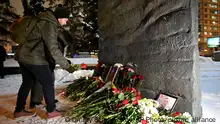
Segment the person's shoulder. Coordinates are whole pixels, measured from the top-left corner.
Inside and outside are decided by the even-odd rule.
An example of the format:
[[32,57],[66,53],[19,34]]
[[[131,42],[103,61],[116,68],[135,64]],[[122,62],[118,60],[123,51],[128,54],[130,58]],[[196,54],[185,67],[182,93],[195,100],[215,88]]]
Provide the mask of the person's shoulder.
[[58,25],[58,22],[54,15],[51,11],[47,10],[46,10],[42,12],[41,12],[39,16],[40,19],[54,24],[57,25]]

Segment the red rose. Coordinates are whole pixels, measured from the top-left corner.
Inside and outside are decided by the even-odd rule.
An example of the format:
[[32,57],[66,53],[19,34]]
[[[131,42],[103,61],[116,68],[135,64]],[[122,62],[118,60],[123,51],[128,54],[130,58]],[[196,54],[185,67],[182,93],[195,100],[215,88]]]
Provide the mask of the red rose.
[[132,91],[132,88],[126,87],[125,91],[130,92]]
[[129,91],[129,87],[126,87],[125,91]]
[[132,102],[133,105],[137,105],[138,104],[138,100],[137,99]]
[[98,61],[98,64],[96,66],[97,70],[99,68],[101,68],[101,66],[105,63]]
[[132,77],[135,81],[137,78],[137,76],[135,75]]
[[124,78],[126,76],[126,72],[124,72],[123,74]]
[[177,112],[173,114],[174,116],[175,117],[179,116],[181,113],[182,112]]
[[179,122],[174,123],[176,124],[185,124],[183,122],[179,121]]
[[82,70],[83,69],[87,69],[87,65],[83,63],[81,65]]
[[121,93],[119,92],[121,91],[116,88],[112,88],[112,90],[114,94],[119,93]]
[[148,124],[147,120],[141,120],[141,123],[144,124]]
[[141,96],[136,96],[137,101],[138,100],[141,100]]
[[101,81],[99,84],[99,88],[102,88],[104,84],[105,83]]
[[121,103],[117,105],[116,108],[120,108],[122,105],[122,103]]
[[123,101],[123,104],[126,105],[130,102],[126,99],[126,100]]
[[137,93],[137,96],[141,96],[141,92],[139,90]]
[[139,75],[139,78],[142,80],[144,80],[144,76],[143,75]]
[[96,69],[98,69],[102,66],[101,65],[97,64],[96,67]]
[[126,91],[126,88],[122,88],[122,91]]
[[130,90],[134,93],[136,93],[136,89],[134,88],[133,88]]

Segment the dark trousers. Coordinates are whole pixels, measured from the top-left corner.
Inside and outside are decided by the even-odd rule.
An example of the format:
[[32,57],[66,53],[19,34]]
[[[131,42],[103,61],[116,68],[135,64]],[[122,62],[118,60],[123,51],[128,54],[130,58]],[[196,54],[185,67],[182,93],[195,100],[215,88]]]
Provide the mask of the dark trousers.
[[[39,81],[35,81],[33,87],[31,89],[31,96],[30,105],[36,103],[41,103],[43,100],[43,91],[41,83]],[[54,72],[55,71],[51,70],[52,72],[52,74],[53,84],[55,79],[54,75]]]
[[26,101],[27,98],[29,93],[35,82],[35,81],[39,81],[42,86],[44,96],[46,104],[47,105],[46,108],[48,112],[53,112],[55,108],[55,100],[54,85],[52,77],[52,73],[48,65],[30,65],[19,63],[21,68],[22,74],[22,79],[23,81],[21,86],[18,92],[16,107],[15,111],[18,112],[19,112],[25,109]]
[[0,61],[0,74],[1,78],[4,78],[4,61]]
[[31,107],[31,104],[36,103],[41,103],[43,100],[43,90],[41,85],[39,81],[35,81],[35,82],[31,90],[30,105]]

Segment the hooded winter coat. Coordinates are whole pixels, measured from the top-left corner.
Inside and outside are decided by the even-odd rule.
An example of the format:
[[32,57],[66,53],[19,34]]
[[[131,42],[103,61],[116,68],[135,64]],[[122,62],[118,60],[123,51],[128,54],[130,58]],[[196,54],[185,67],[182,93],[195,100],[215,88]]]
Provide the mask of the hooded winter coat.
[[47,58],[45,56],[45,51],[49,52],[49,53],[53,58],[57,64],[59,64],[62,68],[67,69],[71,66],[70,65],[66,59],[62,54],[62,53],[59,48],[58,41],[57,43],[58,30],[59,24],[53,13],[50,11],[44,11],[46,12],[42,12],[39,16],[40,19],[33,30],[30,34],[28,38],[28,42],[24,44],[20,45],[16,53],[16,60],[19,62],[27,64],[36,65],[49,65]]

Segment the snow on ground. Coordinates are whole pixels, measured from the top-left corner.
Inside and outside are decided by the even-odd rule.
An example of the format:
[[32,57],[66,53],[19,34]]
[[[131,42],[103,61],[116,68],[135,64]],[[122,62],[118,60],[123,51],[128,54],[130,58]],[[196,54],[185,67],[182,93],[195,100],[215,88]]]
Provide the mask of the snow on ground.
[[19,67],[19,66],[18,62],[13,59],[8,59],[4,62],[4,66],[7,67]]
[[8,76],[5,76],[5,79],[0,79],[0,91],[1,95],[14,94],[16,94],[17,93],[22,81],[21,76],[22,75],[12,75]]
[[[90,64],[97,64],[98,58],[66,58],[69,59],[72,63],[73,64],[83,64],[81,63]],[[5,67],[19,67],[19,66],[18,62],[13,59],[7,59],[4,63]]]
[[[1,92],[0,99],[0,124],[39,124],[37,123],[46,124],[83,124],[83,122],[76,123],[69,121],[71,122],[66,122],[66,121],[65,117],[52,119],[48,120],[44,119],[45,112],[46,111],[38,107],[37,110],[39,111],[36,117],[32,117],[14,120],[12,116],[15,106],[15,101],[17,96],[13,94],[17,94],[17,93],[22,82],[22,78],[20,74],[17,75],[7,75],[6,74],[5,79],[0,79],[0,94]],[[79,70],[72,73],[69,73],[65,70],[61,69],[57,69],[56,71],[55,69],[55,87],[64,86],[68,85],[68,83],[64,83],[64,82],[71,81],[70,83],[72,83],[72,81],[77,79],[81,77],[85,77],[92,76],[94,72],[94,70]],[[67,109],[75,103],[70,103],[58,95],[56,97],[60,102],[61,103],[56,106],[60,109],[63,110],[69,110]],[[16,65],[14,66],[10,66],[15,63],[15,61],[9,60],[5,64],[10,64],[5,66],[7,67],[16,67]],[[91,62],[89,63],[93,63],[95,62]],[[76,64],[80,64],[82,63],[78,63]]]
[[[220,124],[220,71],[220,62],[213,62],[210,58],[200,57],[200,80],[202,95],[203,119],[204,118],[210,118],[208,119],[215,118],[217,122],[212,122],[198,123],[201,124]],[[21,75],[12,75],[10,76],[6,76],[5,79],[0,79],[0,91],[1,95],[16,94],[21,83]],[[56,80],[55,82],[56,86],[61,86],[69,84],[67,83],[62,83],[67,81],[71,81],[80,77],[80,75],[85,74],[85,71],[79,71],[72,73],[74,74],[70,74],[66,71],[61,69],[59,69],[55,71]],[[22,123],[29,124],[39,123],[46,124],[51,124],[60,123],[67,124],[65,123],[64,122],[64,118],[58,119],[54,119],[53,121],[49,121],[43,120],[38,117],[33,118],[35,119],[27,119]],[[91,60],[87,58],[85,59],[81,59],[81,61],[78,57],[77,59],[70,60],[73,62],[71,63],[78,64],[84,63],[89,64],[93,64],[98,63],[96,62],[98,61],[93,58]],[[0,123],[1,123],[3,119],[5,123],[14,123],[15,121],[8,118],[3,117],[5,116],[0,116]],[[9,60],[7,61],[6,62],[7,66],[13,66],[15,61]],[[86,76],[90,76],[93,72],[92,70],[88,70]]]
[[210,58],[204,57],[200,57],[200,80],[202,95],[202,100],[203,114],[203,118],[215,118],[216,120],[216,122],[207,122],[203,124],[220,124],[220,85],[220,62],[215,62]]
[[[58,69],[56,70],[55,71],[55,86],[64,86],[68,84],[64,82],[71,82],[75,80],[80,78],[81,77],[91,77],[93,75],[94,71],[95,70],[79,70],[72,73],[68,73],[68,72],[62,69]],[[6,74],[5,79],[0,79],[0,91],[1,95],[14,94],[16,94],[17,93],[20,86],[22,82],[22,79],[20,74],[16,75],[7,75]]]

